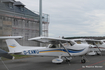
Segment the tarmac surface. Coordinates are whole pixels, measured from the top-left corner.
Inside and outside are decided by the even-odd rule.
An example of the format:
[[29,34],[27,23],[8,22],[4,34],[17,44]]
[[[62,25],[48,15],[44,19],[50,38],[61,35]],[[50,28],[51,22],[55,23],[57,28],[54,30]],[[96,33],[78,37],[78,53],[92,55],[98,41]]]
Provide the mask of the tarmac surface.
[[54,57],[34,57],[19,59],[4,61],[4,62],[7,67],[7,69],[3,64],[1,60],[0,63],[0,70],[105,70],[105,55],[99,56],[101,55],[96,55],[98,56],[86,56],[87,60],[87,62],[83,64],[81,62],[81,57],[75,57],[69,62],[71,63],[69,63],[65,61],[61,64],[56,64],[52,63],[52,59],[54,59]]

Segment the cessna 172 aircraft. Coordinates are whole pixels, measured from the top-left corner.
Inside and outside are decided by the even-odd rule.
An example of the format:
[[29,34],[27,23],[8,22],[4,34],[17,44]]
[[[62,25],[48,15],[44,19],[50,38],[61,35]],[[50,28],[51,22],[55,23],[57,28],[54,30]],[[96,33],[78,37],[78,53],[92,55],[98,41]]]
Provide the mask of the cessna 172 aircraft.
[[81,58],[82,56],[81,63],[85,63],[86,61],[83,57],[85,55],[88,53],[91,46],[90,46],[87,44],[76,44],[73,42],[69,40],[65,39],[58,38],[44,37],[34,37],[36,38],[32,38],[28,40],[35,41],[36,41],[44,43],[48,43],[51,44],[47,47],[38,47],[26,46],[22,46],[14,39],[7,39],[6,42],[9,49],[9,53],[17,53],[23,55],[29,55],[44,56],[48,56],[59,57],[54,59],[53,58],[52,63],[62,63],[64,58],[67,60],[71,60],[73,56],[81,56]]
[[76,42],[78,44],[88,44],[92,46],[92,48],[91,48],[89,53],[87,54],[90,55],[96,55],[97,53],[97,55],[101,54],[102,51],[105,51],[105,44],[104,40],[100,40],[88,39],[72,39],[72,41]]

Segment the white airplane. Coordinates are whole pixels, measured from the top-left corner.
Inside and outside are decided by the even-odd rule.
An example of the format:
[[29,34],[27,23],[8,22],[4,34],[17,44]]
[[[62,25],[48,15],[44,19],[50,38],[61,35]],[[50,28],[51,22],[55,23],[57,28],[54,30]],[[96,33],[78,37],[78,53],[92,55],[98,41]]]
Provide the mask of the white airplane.
[[89,52],[90,46],[87,44],[83,45],[85,44],[76,44],[73,42],[69,40],[65,39],[58,38],[44,37],[34,37],[36,38],[32,38],[28,40],[36,41],[44,43],[49,43],[51,44],[47,47],[38,47],[26,46],[22,46],[14,39],[7,39],[6,42],[9,49],[9,53],[17,53],[23,55],[28,55],[43,56],[48,56],[59,57],[54,59],[53,58],[52,63],[62,63],[65,57],[66,60],[71,60],[73,56],[80,56],[82,57],[81,61],[81,63],[85,63],[86,61],[83,57],[85,55]]
[[76,42],[78,44],[88,44],[92,46],[92,48],[91,48],[89,53],[87,54],[90,55],[96,55],[97,53],[97,55],[101,54],[102,51],[105,51],[105,40],[100,40],[88,39],[72,39],[72,41]]

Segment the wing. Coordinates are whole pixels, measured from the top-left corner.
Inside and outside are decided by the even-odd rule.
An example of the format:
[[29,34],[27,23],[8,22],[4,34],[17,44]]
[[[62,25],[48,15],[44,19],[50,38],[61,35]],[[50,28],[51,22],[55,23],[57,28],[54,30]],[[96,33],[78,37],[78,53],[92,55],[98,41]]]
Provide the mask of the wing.
[[27,40],[35,41],[43,43],[46,43],[57,44],[60,42],[64,43],[65,42],[70,42],[70,40],[59,38],[46,37],[34,37],[36,38],[31,38]]
[[13,39],[22,38],[22,36],[0,36],[0,39]]
[[91,43],[95,43],[93,42],[97,43],[100,43],[101,45],[102,41],[101,40],[97,40],[91,39],[86,39],[85,38],[86,42]]

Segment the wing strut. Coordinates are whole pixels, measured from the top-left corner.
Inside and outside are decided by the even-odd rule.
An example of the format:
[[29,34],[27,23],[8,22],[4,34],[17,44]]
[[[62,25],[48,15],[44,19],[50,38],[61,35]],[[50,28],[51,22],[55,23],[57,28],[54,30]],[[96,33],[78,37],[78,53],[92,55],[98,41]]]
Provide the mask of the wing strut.
[[[60,44],[66,51],[69,55],[70,58],[71,56],[71,55],[68,51],[62,44],[63,43],[59,42]],[[65,55],[65,57],[66,59],[69,65],[70,65],[70,63],[67,58]]]
[[63,43],[59,42],[60,44],[66,51],[69,55],[71,58],[71,55],[68,51],[62,44]]
[[[94,43],[99,50],[101,53],[101,51],[97,44],[94,42]],[[102,54],[101,55],[102,57]]]

